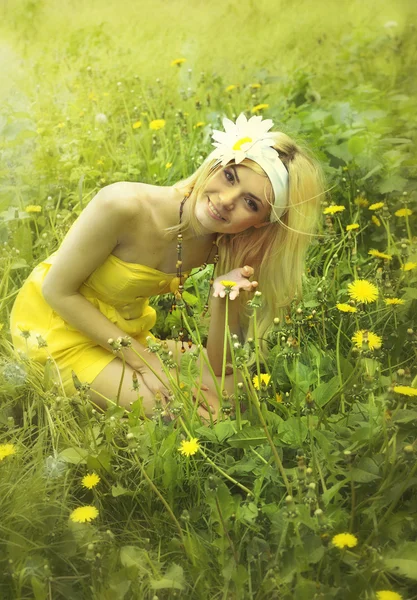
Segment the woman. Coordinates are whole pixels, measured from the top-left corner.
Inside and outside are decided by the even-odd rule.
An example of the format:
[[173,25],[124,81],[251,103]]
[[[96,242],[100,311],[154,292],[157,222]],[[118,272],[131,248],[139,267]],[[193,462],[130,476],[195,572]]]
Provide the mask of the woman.
[[[18,294],[11,315],[11,331],[15,348],[42,362],[50,355],[59,369],[65,390],[69,395],[75,392],[71,371],[92,386],[89,393],[95,403],[104,407],[103,398],[116,399],[124,367],[122,357],[113,353],[108,340],[129,335],[132,341],[131,347],[120,348],[126,362],[119,403],[128,408],[138,395],[132,388],[132,378],[137,372],[145,412],[151,415],[157,390],[166,396],[167,389],[153,371],[166,381],[159,358],[146,350],[147,339],[157,316],[148,303],[149,296],[173,292],[181,295],[183,279],[194,267],[218,260],[217,272],[222,274],[215,279],[210,304],[211,313],[206,356],[220,383],[225,329],[225,305],[223,279],[236,282],[231,292],[229,310],[229,330],[243,339],[254,335],[246,308],[247,294],[238,294],[242,290],[250,292],[260,283],[264,301],[258,325],[261,349],[265,350],[264,334],[274,317],[282,315],[296,293],[300,294],[305,254],[319,214],[320,197],[324,191],[324,178],[320,165],[311,154],[280,132],[268,132],[274,123],[259,116],[247,120],[242,113],[235,123],[224,118],[225,132],[215,131],[213,135],[215,149],[191,177],[170,187],[124,182],[112,184],[100,190],[74,223],[57,251],[35,268]],[[202,361],[205,395],[214,413],[219,409],[209,367]],[[177,361],[180,355],[178,342],[169,340],[168,345]],[[233,375],[229,369],[224,388],[233,390]],[[47,341],[47,347],[38,347],[35,333]],[[203,416],[207,416],[206,403],[197,410]],[[21,336],[22,330],[34,332],[29,339]],[[257,281],[248,281],[255,272]]]

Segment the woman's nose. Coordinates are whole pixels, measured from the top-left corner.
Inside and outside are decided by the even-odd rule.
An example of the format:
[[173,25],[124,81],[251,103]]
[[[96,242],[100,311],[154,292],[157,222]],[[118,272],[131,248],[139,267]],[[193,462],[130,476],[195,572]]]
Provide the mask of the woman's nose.
[[219,194],[219,200],[221,204],[225,209],[229,209],[233,207],[236,202],[238,195],[235,190],[228,190]]

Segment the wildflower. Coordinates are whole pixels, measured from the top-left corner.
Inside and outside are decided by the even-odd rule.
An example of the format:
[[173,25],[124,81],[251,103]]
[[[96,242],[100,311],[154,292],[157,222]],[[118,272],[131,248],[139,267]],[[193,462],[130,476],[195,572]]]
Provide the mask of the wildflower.
[[142,126],[142,122],[140,121],[136,121],[136,122],[132,124],[132,128],[135,129],[137,129],[141,127]]
[[16,449],[14,444],[1,444],[0,447],[0,461],[5,460],[3,459],[7,457],[16,454]]
[[65,127],[65,123],[63,122],[61,122],[57,124],[57,128],[63,128]]
[[172,162],[167,162],[165,166],[165,167],[167,170],[171,168],[173,164]]
[[358,206],[367,207],[369,204],[368,200],[362,196],[355,197],[354,204]]
[[71,512],[70,518],[73,522],[80,523],[88,522],[94,519],[99,515],[98,511],[96,507],[87,505],[88,506],[83,506],[79,507]]
[[42,206],[38,205],[28,205],[27,207],[26,205],[25,211],[28,213],[38,213],[42,211]]
[[403,208],[398,210],[394,213],[394,214],[399,217],[403,217],[412,215],[413,214],[411,209],[407,208]]
[[378,591],[376,592],[377,600],[402,600],[402,596],[398,593],[386,590],[381,590],[383,591]]
[[381,226],[381,222],[380,221],[374,214],[372,217],[372,221],[375,225],[379,227]]
[[200,447],[197,438],[191,438],[189,441],[185,440],[182,441],[180,446],[179,451],[183,456],[191,456],[197,453]]
[[157,120],[152,120],[149,125],[150,129],[154,130],[158,130],[164,128],[165,126],[166,121],[163,119],[155,119]]
[[259,83],[253,83],[252,85],[251,83],[249,87],[252,89],[257,89],[261,88],[261,84]]
[[396,305],[405,304],[405,302],[403,299],[399,299],[399,298],[394,297],[392,298],[386,298],[385,300],[385,304],[388,305]]
[[201,121],[197,122],[194,126],[194,128],[199,128],[204,126],[205,124],[205,122]]
[[369,206],[369,210],[377,210],[383,207],[384,205],[384,203],[382,202],[377,202],[379,203],[375,203]]
[[413,269],[417,267],[417,263],[411,262],[406,262],[405,264],[401,266],[401,270],[406,271],[412,270]]
[[336,307],[339,311],[347,313],[347,312],[351,312],[352,313],[357,312],[357,311],[356,307],[354,307],[348,304],[344,303],[338,303],[336,306]]
[[236,284],[236,282],[234,281],[225,280],[221,280],[221,282],[220,282],[223,286],[227,288],[231,288],[235,286]]
[[414,388],[410,386],[394,386],[393,389],[394,392],[400,394],[408,396],[417,396],[417,388]]
[[88,96],[89,100],[94,101],[92,102],[97,102],[97,97],[94,92],[90,92]]
[[104,163],[105,162],[101,159],[98,159],[96,163],[98,165],[103,165]]
[[350,224],[346,226],[346,231],[349,231],[354,230],[359,228],[359,224],[355,223],[351,224]]
[[234,90],[237,86],[233,84],[230,85],[225,88],[226,93],[227,92],[230,92]]
[[323,214],[334,214],[338,212],[341,212],[345,210],[345,207],[340,205],[332,205],[330,206],[325,208],[323,212]]
[[262,103],[253,107],[251,111],[252,113],[256,113],[262,110],[269,108],[269,104],[262,104]]
[[389,260],[393,259],[392,258],[392,256],[387,254],[382,253],[375,249],[372,249],[368,251],[368,254],[372,256]]
[[95,122],[99,124],[103,124],[107,123],[108,120],[106,115],[103,113],[98,113],[95,117]]
[[281,403],[283,402],[283,398],[281,394],[280,393],[276,393],[276,401],[277,403]]
[[348,285],[348,293],[351,299],[361,302],[367,303],[375,301],[378,295],[378,288],[373,284],[366,280],[362,280],[358,279]]
[[259,390],[261,385],[263,384],[266,386],[268,385],[271,378],[272,377],[268,374],[260,374],[260,376],[255,375],[252,380],[255,389]]
[[100,477],[95,473],[91,473],[93,474],[87,474],[87,475],[83,477],[82,482],[83,487],[90,489],[94,488],[100,481]]
[[333,537],[332,540],[333,545],[334,545],[340,549],[347,547],[351,548],[355,547],[358,543],[357,537],[349,533],[341,533]]
[[180,67],[187,59],[183,58],[179,58],[171,61],[171,66],[176,66]]
[[352,338],[352,342],[354,342],[358,348],[362,348],[363,341],[366,337],[370,350],[379,349],[382,344],[382,338],[376,334],[370,331],[366,330],[359,330],[355,332]]

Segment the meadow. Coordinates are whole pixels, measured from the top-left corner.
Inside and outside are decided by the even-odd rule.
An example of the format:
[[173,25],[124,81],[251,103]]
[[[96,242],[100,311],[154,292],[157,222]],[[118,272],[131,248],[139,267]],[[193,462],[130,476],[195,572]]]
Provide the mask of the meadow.
[[[21,0],[0,5],[0,158],[0,596],[2,600],[167,600],[176,599],[251,600],[417,600],[417,361],[416,76],[416,9],[412,2],[322,2],[291,5],[268,2],[141,2]],[[103,412],[89,402],[87,382],[77,382],[77,393],[69,398],[63,392],[51,359],[44,368],[12,348],[8,321],[16,294],[34,267],[56,250],[72,223],[101,187],[117,181],[141,181],[169,186],[194,171],[210,150],[210,132],[241,112],[272,118],[277,128],[310,145],[325,170],[328,191],[322,201],[322,221],[308,253],[303,294],[270,323],[266,361],[252,339],[241,345],[229,337],[234,363],[243,378],[231,398],[218,389],[222,407],[219,422],[205,427],[193,410],[189,393],[199,374],[194,353],[185,353],[179,370],[171,369],[162,341],[175,334],[181,324],[181,306],[170,315],[170,297],[151,298],[159,316],[153,332],[162,340],[153,347],[172,380],[172,421],[157,401],[152,419],[142,418],[141,395],[128,412],[114,399]],[[210,266],[186,280],[186,297],[194,312],[185,319],[194,342],[205,344],[209,315],[201,315],[212,270]],[[263,300],[261,291],[249,301],[255,325]],[[22,331],[23,338],[45,345],[37,331]]]

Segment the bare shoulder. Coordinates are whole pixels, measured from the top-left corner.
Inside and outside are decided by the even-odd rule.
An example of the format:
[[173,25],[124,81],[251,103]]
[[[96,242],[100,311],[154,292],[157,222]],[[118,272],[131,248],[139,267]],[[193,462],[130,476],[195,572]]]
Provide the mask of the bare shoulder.
[[91,202],[99,204],[106,204],[130,217],[136,216],[138,212],[138,205],[146,201],[147,188],[146,184],[131,182],[116,182],[100,189]]

